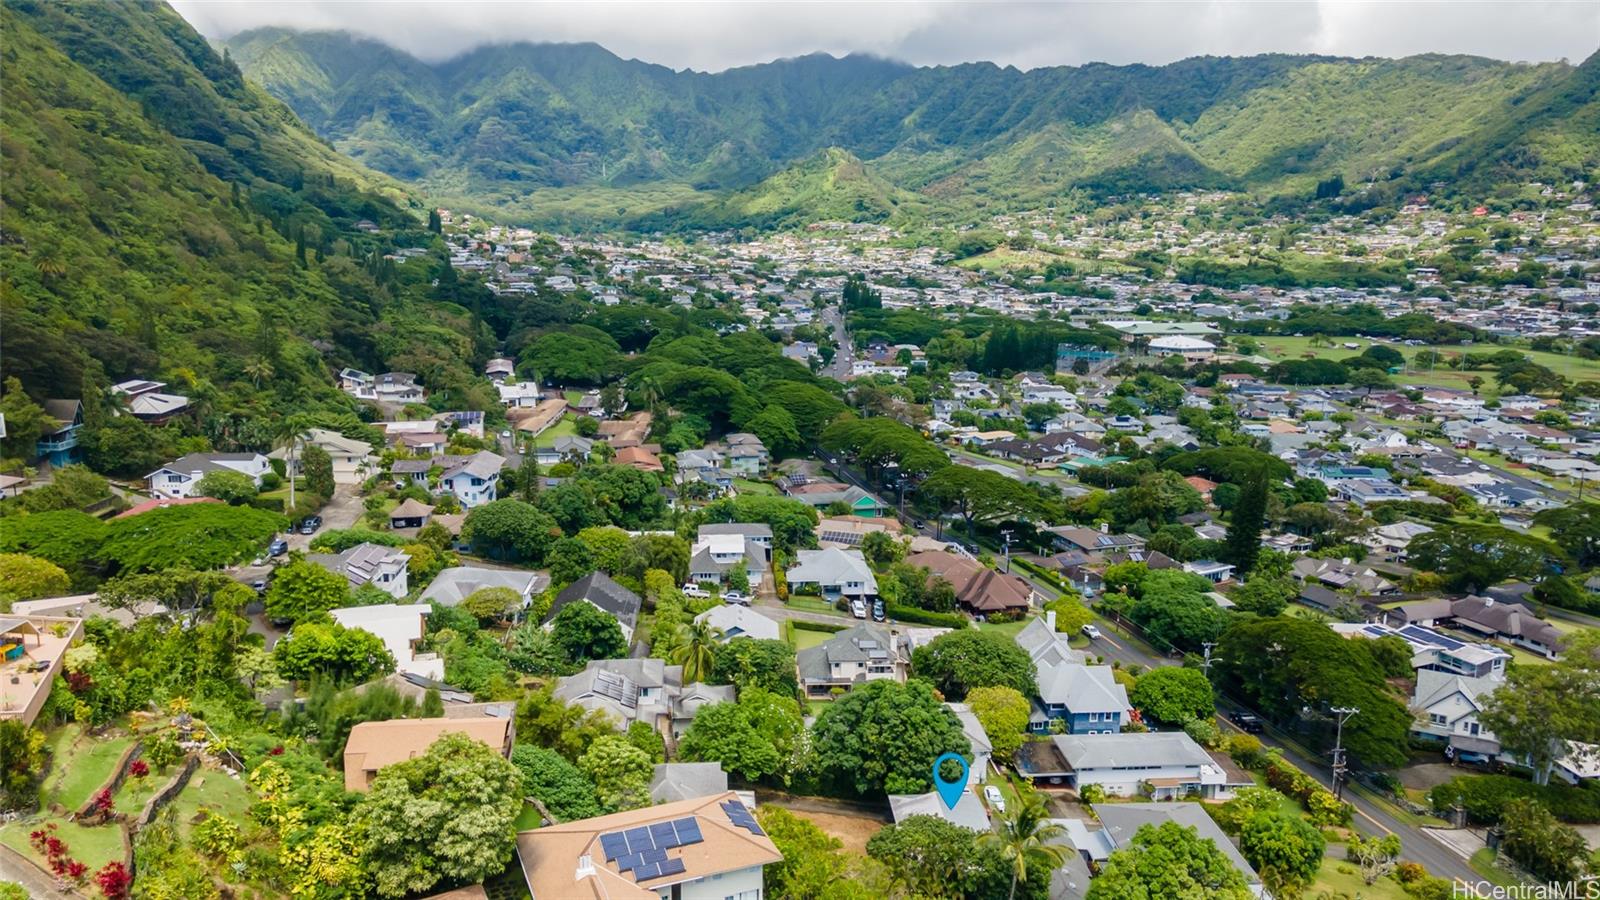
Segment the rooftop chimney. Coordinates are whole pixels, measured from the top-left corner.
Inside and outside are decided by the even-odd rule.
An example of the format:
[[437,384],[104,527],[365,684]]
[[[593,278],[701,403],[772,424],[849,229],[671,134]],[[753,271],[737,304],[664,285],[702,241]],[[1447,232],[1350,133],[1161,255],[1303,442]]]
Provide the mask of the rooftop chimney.
[[1046,610],[1045,620],[1050,630],[1054,633],[1056,626],[1056,611],[1052,610]]

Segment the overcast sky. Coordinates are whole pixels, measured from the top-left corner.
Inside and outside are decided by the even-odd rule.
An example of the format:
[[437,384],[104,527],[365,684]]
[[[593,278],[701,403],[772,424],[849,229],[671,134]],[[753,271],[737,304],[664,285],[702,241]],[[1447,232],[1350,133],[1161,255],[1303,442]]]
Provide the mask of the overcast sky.
[[1428,52],[1468,53],[1515,61],[1581,60],[1600,47],[1600,2],[1545,0],[1380,0],[1286,0],[1250,3],[1246,0],[993,2],[734,0],[722,2],[658,2],[441,0],[312,2],[289,0],[171,0],[173,6],[207,37],[223,38],[256,26],[277,25],[308,29],[344,29],[370,36],[434,62],[483,44],[516,41],[595,41],[618,54],[670,66],[713,71],[818,51],[834,53],[866,52],[926,65],[985,60],[1026,68],[1092,62],[1160,64],[1195,55],[1244,55],[1272,52],[1399,56]]

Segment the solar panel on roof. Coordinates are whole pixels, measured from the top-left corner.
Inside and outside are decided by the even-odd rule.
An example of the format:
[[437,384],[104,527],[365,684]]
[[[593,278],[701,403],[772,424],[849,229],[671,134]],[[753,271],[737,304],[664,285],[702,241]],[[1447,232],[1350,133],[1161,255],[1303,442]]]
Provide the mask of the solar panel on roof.
[[652,824],[649,828],[656,847],[668,847],[674,845],[666,841],[675,841],[675,836],[671,821]]
[[636,881],[643,881],[660,876],[660,863],[643,864],[635,868],[633,872]]
[[680,845],[688,845],[702,842],[703,838],[697,820],[693,818],[684,818],[672,822]]
[[667,858],[667,854],[665,850],[660,848],[653,848],[644,851],[640,856],[640,862],[644,864],[664,862]]
[[660,865],[660,874],[664,876],[684,873],[686,871],[684,862],[680,859],[669,859]]
[[625,836],[620,832],[601,834],[600,841],[607,861],[612,861],[627,853],[627,842]]
[[616,859],[617,866],[619,871],[626,871],[636,868],[640,862],[640,854],[628,853],[620,856]]
[[650,835],[648,827],[640,827],[629,829],[625,833],[628,843],[629,851],[636,854],[647,849],[653,849],[655,845]]

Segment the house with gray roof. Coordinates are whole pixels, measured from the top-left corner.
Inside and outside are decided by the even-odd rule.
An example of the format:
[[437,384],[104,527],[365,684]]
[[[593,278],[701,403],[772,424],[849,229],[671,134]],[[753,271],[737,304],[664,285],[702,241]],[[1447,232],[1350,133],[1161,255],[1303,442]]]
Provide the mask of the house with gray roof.
[[656,764],[650,787],[651,801],[658,804],[699,798],[723,793],[728,790],[728,775],[717,762],[675,762]]
[[346,578],[352,590],[370,584],[397,598],[404,598],[408,592],[408,564],[411,556],[396,548],[365,542],[337,554],[314,553],[306,555],[305,559]]
[[498,587],[513,590],[522,597],[522,605],[525,609],[531,602],[531,598],[545,590],[550,584],[549,575],[541,572],[491,568],[476,566],[454,566],[440,571],[420,596],[420,602],[433,603],[451,607],[457,606],[466,597],[479,590]]
[[468,509],[486,504],[496,499],[500,474],[506,463],[506,458],[489,451],[481,451],[447,465],[440,476],[440,486],[454,495],[463,508]]
[[263,475],[271,469],[268,458],[261,453],[192,453],[172,461],[145,476],[150,493],[156,498],[177,499],[193,496],[197,485],[207,473],[229,471],[244,475],[259,487]]
[[954,807],[948,807],[937,792],[908,795],[888,795],[890,810],[894,821],[898,824],[913,816],[931,816],[943,819],[957,826],[981,833],[987,833],[992,829],[989,814],[973,789],[970,787],[962,791]]
[[624,728],[636,721],[645,722],[658,731],[680,737],[701,707],[715,703],[733,702],[736,689],[730,685],[683,684],[683,667],[652,658],[631,658],[615,660],[592,660],[577,674],[559,679],[553,695],[567,702],[608,713]]
[[1194,831],[1200,838],[1210,840],[1244,878],[1253,894],[1259,897],[1267,896],[1259,876],[1231,841],[1199,803],[1187,802],[1154,802],[1137,804],[1096,804],[1093,809],[1102,826],[1100,833],[1111,851],[1127,846],[1140,829],[1146,826],[1158,827],[1169,820]]
[[720,632],[718,642],[726,642],[742,636],[760,640],[780,640],[782,632],[779,623],[771,619],[750,607],[736,604],[723,604],[711,608],[695,617],[695,621],[707,623]]
[[574,582],[557,594],[543,622],[548,629],[562,608],[573,602],[586,602],[616,618],[622,630],[625,640],[631,643],[632,637],[637,626],[643,600],[639,595],[619,584],[603,572],[595,571]]
[[878,587],[874,574],[860,550],[831,547],[826,549],[797,551],[795,564],[785,573],[790,593],[805,592],[813,589],[826,598],[833,599],[840,596],[866,599],[877,595]]
[[904,682],[909,668],[909,656],[903,639],[877,624],[863,622],[836,634],[822,644],[801,650],[797,654],[797,667],[800,684],[808,697],[827,698],[835,687],[847,689],[870,680],[889,679]]
[[1053,735],[1049,740],[1024,743],[1016,762],[1018,773],[1037,783],[1062,784],[1077,790],[1096,784],[1111,796],[1147,796],[1155,800],[1169,800],[1194,794],[1206,799],[1228,799],[1238,787],[1255,785],[1251,777],[1237,767],[1211,755],[1183,732]]

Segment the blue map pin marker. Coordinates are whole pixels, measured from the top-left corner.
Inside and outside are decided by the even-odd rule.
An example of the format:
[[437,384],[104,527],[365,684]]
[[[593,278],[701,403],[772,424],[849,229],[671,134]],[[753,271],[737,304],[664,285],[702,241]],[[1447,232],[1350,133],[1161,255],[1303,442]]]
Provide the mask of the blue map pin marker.
[[[947,807],[953,810],[960,799],[969,778],[970,771],[968,762],[958,754],[952,752],[943,754],[933,762],[932,779],[939,795]],[[957,780],[947,781],[941,777],[941,767],[947,761],[955,761],[960,765],[961,773]]]

